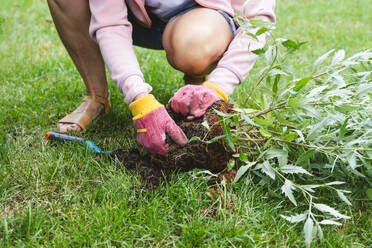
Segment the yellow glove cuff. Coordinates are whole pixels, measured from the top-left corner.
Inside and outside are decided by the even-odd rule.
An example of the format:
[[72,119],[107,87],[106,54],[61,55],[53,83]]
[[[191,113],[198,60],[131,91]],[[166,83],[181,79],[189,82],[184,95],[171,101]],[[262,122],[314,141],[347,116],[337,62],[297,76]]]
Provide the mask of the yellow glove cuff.
[[210,82],[205,82],[201,85],[205,85],[208,86],[212,88],[220,95],[222,99],[226,102],[228,101],[228,97],[225,92],[224,92],[219,88],[217,86]]
[[164,106],[158,102],[152,94],[149,94],[131,103],[129,106],[133,116],[133,120],[136,120],[143,117],[158,108]]

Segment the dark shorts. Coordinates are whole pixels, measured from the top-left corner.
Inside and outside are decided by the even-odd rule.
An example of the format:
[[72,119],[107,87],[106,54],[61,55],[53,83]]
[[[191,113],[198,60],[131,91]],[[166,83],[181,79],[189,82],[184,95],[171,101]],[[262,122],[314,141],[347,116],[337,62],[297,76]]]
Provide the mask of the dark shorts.
[[[152,21],[152,27],[149,29],[142,26],[137,23],[134,18],[132,13],[128,10],[128,19],[131,23],[133,27],[132,37],[134,45],[146,48],[161,50],[163,49],[162,40],[162,36],[167,23],[171,21],[175,18],[183,14],[184,14],[190,10],[200,6],[195,3],[195,5],[189,7],[183,10],[171,17],[169,21],[165,22],[161,20],[157,17],[149,12],[149,15]],[[224,16],[224,17],[230,26],[232,31],[233,37],[235,36],[236,30],[236,25],[232,17],[224,11],[218,10],[219,13]]]

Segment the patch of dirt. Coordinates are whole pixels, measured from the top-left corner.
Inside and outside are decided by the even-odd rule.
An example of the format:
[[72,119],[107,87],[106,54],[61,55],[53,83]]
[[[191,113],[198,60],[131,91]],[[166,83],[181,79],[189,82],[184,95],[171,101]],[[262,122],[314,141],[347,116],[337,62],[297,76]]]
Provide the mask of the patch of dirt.
[[[188,171],[197,168],[209,170],[213,173],[218,173],[225,169],[227,164],[232,158],[233,152],[223,144],[222,138],[212,143],[208,144],[205,142],[224,134],[223,129],[218,116],[213,110],[214,109],[224,113],[233,113],[233,105],[222,101],[218,101],[211,106],[202,117],[196,119],[191,121],[180,115],[168,110],[170,115],[181,128],[184,132],[189,140],[195,136],[199,137],[203,141],[197,140],[193,140],[184,146],[180,146],[175,143],[168,137],[166,141],[169,147],[167,156],[163,156],[151,154],[145,155],[141,155],[138,150],[132,150],[128,151],[120,150],[115,150],[110,156],[119,160],[124,166],[130,170],[135,171],[143,178],[147,189],[153,189],[159,186],[162,182],[169,181],[171,173],[176,170],[181,171]],[[208,123],[209,129],[205,127],[202,123]]]

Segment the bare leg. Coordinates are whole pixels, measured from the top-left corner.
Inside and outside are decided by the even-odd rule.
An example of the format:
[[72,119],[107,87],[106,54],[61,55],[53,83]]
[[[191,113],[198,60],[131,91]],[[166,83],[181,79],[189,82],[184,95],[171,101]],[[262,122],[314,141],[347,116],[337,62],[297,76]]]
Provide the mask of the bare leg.
[[169,63],[175,68],[185,73],[185,83],[199,84],[203,82],[206,74],[210,73],[215,67],[218,61],[226,50],[233,38],[230,26],[221,14],[214,10],[203,8],[196,8],[191,10],[183,15],[176,18],[167,25],[163,35],[163,44]]
[[[100,51],[96,43],[90,38],[89,33],[90,13],[88,0],[48,0],[48,5],[59,35],[82,78],[86,86],[87,95],[93,95],[105,98],[109,98],[109,95],[104,64]],[[91,119],[95,119],[100,114],[104,108],[103,104],[93,102],[88,105],[84,103],[75,111],[87,113]],[[81,128],[75,124],[60,124],[59,128],[61,132],[76,131],[81,131]]]

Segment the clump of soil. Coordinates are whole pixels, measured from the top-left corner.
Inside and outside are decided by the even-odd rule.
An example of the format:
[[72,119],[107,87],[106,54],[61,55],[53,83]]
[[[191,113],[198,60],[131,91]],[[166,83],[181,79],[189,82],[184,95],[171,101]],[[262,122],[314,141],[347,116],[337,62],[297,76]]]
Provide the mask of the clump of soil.
[[[209,170],[215,174],[225,169],[227,164],[232,157],[232,151],[224,145],[222,138],[212,143],[208,144],[205,142],[224,134],[222,125],[219,121],[219,117],[213,109],[217,110],[224,113],[233,113],[233,105],[222,101],[218,101],[211,106],[202,117],[189,121],[184,116],[175,113],[170,110],[167,111],[184,132],[189,140],[196,135],[202,140],[193,140],[184,146],[180,146],[175,143],[168,137],[166,141],[169,147],[167,156],[163,156],[151,154],[143,156],[136,150],[127,151],[119,150],[114,151],[111,156],[118,159],[130,170],[137,170],[147,184],[147,188],[156,188],[164,179],[169,180],[169,176],[171,172],[177,169],[183,171],[187,171],[195,168],[199,168]],[[207,128],[201,123],[208,123],[209,128]]]

